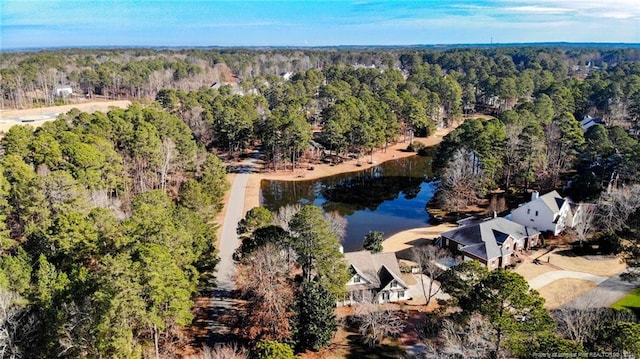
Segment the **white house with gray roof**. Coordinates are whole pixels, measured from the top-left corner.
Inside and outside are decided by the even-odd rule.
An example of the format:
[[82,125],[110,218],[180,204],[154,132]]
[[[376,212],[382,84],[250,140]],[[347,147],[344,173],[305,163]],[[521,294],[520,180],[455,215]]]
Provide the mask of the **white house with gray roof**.
[[401,301],[408,299],[408,285],[403,281],[395,253],[381,253],[373,254],[368,251],[364,250],[362,251],[345,253],[345,259],[347,262],[352,276],[346,285],[347,289],[347,293],[344,299],[337,304],[342,305],[348,305],[365,301],[370,301],[380,303]]
[[464,260],[477,260],[491,270],[508,266],[511,262],[511,257],[516,251],[529,248],[538,245],[540,232],[532,228],[524,226],[500,217],[495,218],[462,226],[441,234],[440,246],[448,248],[455,254],[461,254]]
[[512,211],[511,220],[522,225],[531,227],[540,231],[548,231],[556,235],[568,228],[574,228],[580,219],[580,207],[572,202],[568,197],[561,197],[557,191],[552,191],[541,196],[534,191],[530,202],[525,203]]

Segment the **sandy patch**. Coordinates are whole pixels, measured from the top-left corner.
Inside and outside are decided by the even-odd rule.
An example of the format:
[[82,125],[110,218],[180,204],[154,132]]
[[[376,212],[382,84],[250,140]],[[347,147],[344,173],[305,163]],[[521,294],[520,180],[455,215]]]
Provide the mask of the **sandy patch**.
[[0,111],[0,118],[28,116],[35,116],[44,113],[50,113],[54,112],[61,113],[65,113],[75,108],[85,112],[92,112],[101,111],[105,112],[109,110],[109,107],[118,107],[125,108],[131,104],[131,101],[127,100],[120,100],[118,101],[92,101],[68,105],[36,108],[29,109],[3,110]]
[[545,300],[545,308],[550,309],[554,309],[568,303],[585,293],[596,287],[598,284],[591,281],[576,279],[559,279],[537,290]]
[[251,174],[248,179],[245,195],[244,210],[245,214],[252,208],[260,206],[260,196],[261,184],[262,178],[260,174]]
[[[360,160],[354,159],[346,161],[337,165],[324,164],[313,164],[314,169],[298,168],[294,171],[288,170],[281,170],[277,172],[269,172],[255,175],[263,179],[270,179],[286,181],[306,180],[322,178],[338,174],[345,173],[355,172],[374,167],[382,163],[390,160],[417,155],[414,153],[405,151],[408,145],[408,142],[400,142],[390,146],[385,150],[374,152],[372,164],[368,162],[372,159],[367,155],[360,158]],[[427,147],[435,146],[441,142],[443,137],[456,127],[437,130],[435,134],[426,138],[415,138],[414,141],[423,143]]]
[[384,240],[383,245],[383,252],[399,252],[410,248],[414,245],[427,242],[429,240],[439,237],[441,233],[456,227],[458,226],[456,225],[448,223],[444,223],[436,226],[423,227],[406,230],[395,234]]
[[[7,132],[9,128],[15,125],[29,125],[35,128],[39,127],[44,123],[56,120],[55,114],[60,114],[65,113],[76,107],[80,111],[92,113],[97,111],[108,112],[110,107],[114,107],[127,108],[132,102],[124,99],[120,101],[94,101],[70,105],[46,107],[21,110],[0,110],[0,132]],[[18,120],[23,117],[34,121],[23,123]]]

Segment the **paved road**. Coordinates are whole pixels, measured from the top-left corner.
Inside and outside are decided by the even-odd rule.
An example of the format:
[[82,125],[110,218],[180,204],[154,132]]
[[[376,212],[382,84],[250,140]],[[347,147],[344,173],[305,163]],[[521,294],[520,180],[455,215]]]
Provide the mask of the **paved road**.
[[241,172],[236,175],[231,188],[222,229],[222,233],[219,243],[219,254],[220,260],[216,269],[216,276],[218,285],[213,294],[211,309],[211,323],[209,345],[213,347],[214,343],[233,341],[228,325],[229,321],[236,317],[237,301],[232,297],[235,289],[235,264],[233,260],[233,254],[240,244],[236,230],[238,223],[244,216],[244,203],[246,187],[250,173],[256,160],[252,159],[234,170]]
[[235,272],[235,268],[232,256],[234,252],[239,245],[239,241],[236,231],[238,222],[242,219],[244,214],[243,209],[244,205],[245,191],[250,173],[240,173],[235,176],[235,179],[232,185],[222,230],[219,251],[220,261],[217,267],[216,277],[218,280],[218,288],[224,290],[231,291],[235,289],[235,282],[233,278]]
[[544,273],[530,280],[529,284],[532,289],[539,289],[559,279],[577,279],[590,281],[599,285],[579,296],[570,302],[564,305],[565,307],[586,308],[608,307],[620,299],[640,285],[638,282],[632,283],[621,280],[619,275],[608,277],[604,277],[582,272],[560,270]]
[[565,307],[586,308],[608,307],[632,291],[640,285],[640,282],[627,282],[620,279],[620,275],[616,275],[602,282],[596,287],[578,297],[569,303],[564,305]]

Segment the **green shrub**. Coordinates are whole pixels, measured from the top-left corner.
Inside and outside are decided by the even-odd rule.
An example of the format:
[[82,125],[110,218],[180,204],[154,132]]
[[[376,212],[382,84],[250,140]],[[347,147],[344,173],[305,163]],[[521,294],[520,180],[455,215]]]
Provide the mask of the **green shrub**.
[[294,352],[290,346],[286,344],[275,341],[265,340],[256,343],[256,350],[257,358],[262,359],[291,359],[295,358]]

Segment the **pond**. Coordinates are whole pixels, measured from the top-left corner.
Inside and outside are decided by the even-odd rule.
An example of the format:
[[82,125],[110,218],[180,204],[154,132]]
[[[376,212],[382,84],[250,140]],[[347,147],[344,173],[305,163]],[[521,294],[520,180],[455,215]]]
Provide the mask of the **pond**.
[[389,161],[375,167],[357,172],[338,175],[320,179],[290,182],[286,181],[264,180],[261,184],[261,204],[272,211],[276,211],[281,207],[293,204],[311,204],[322,207],[325,212],[336,211],[347,220],[346,237],[343,244],[345,251],[361,250],[364,236],[371,230],[382,231],[386,237],[407,229],[429,225],[429,216],[425,209],[427,202],[432,198],[437,187],[437,182],[428,179],[432,177],[431,168],[431,157],[413,156],[406,158]]

